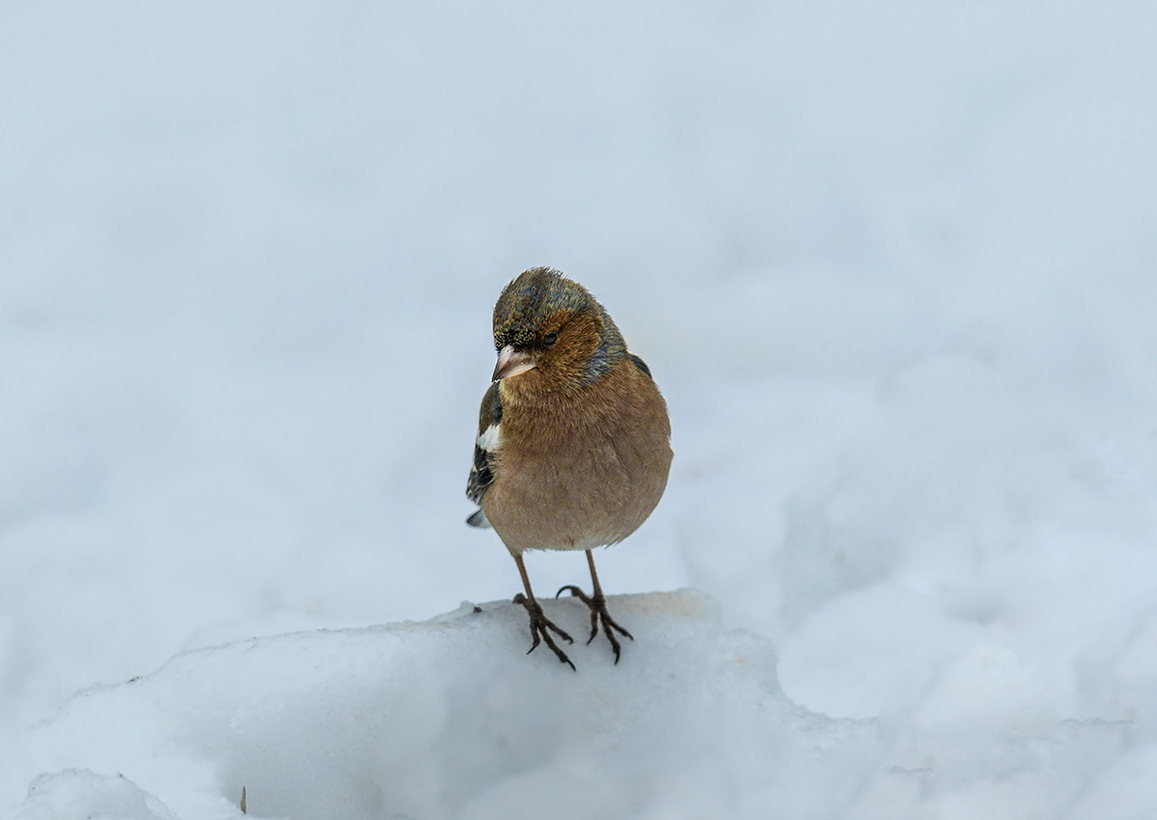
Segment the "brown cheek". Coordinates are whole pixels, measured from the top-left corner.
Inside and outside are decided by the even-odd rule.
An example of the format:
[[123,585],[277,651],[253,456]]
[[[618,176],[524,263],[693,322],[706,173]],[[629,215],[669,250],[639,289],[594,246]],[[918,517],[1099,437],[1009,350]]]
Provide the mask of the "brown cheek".
[[595,316],[583,315],[575,318],[567,329],[568,333],[566,353],[566,361],[574,368],[583,371],[599,345],[601,328],[601,324]]

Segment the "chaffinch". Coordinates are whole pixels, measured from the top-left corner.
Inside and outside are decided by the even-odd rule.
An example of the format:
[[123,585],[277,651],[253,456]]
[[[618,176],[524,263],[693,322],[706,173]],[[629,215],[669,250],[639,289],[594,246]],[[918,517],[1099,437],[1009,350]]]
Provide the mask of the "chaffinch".
[[594,564],[592,548],[618,543],[637,529],[655,508],[664,492],[672,456],[667,408],[644,360],[628,352],[621,333],[603,306],[581,285],[548,268],[535,268],[525,271],[505,287],[494,308],[493,331],[498,357],[491,384],[482,401],[473,463],[466,495],[481,507],[466,522],[477,527],[492,526],[513,555],[525,589],[513,599],[529,612],[533,651],[544,640],[561,661],[575,667],[549,633],[573,643],[573,639],[546,617],[533,592],[521,554],[528,549],[585,550],[593,584],[591,596],[571,584],[560,589],[580,598],[591,611],[590,644],[602,626],[618,662],[621,648],[614,632],[634,638],[610,617]]

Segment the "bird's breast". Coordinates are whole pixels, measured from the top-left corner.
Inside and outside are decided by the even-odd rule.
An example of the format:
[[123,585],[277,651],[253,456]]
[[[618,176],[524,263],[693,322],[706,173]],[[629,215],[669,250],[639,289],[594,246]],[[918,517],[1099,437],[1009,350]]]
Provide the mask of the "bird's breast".
[[664,490],[671,459],[667,413],[661,396],[651,381],[631,383],[633,367],[576,401],[554,400],[531,404],[503,399],[504,411],[501,426],[501,446],[496,452],[495,479],[482,503],[487,517],[513,553],[529,549],[584,549],[620,541],[636,529],[656,506]]

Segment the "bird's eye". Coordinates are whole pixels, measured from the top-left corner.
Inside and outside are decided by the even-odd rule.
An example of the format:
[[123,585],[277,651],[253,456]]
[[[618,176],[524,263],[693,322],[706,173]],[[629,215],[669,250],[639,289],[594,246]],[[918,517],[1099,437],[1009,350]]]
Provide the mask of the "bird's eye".
[[553,345],[557,341],[558,337],[558,333],[553,331],[546,334],[543,338],[543,342],[548,346]]

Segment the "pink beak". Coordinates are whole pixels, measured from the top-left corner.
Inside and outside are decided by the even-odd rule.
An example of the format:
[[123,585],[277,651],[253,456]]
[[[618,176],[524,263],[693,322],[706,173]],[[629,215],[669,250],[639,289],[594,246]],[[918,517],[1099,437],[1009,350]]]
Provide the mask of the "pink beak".
[[515,351],[512,346],[508,345],[499,350],[498,359],[491,380],[497,380],[514,377],[534,368],[537,366],[529,355],[523,352]]

